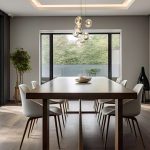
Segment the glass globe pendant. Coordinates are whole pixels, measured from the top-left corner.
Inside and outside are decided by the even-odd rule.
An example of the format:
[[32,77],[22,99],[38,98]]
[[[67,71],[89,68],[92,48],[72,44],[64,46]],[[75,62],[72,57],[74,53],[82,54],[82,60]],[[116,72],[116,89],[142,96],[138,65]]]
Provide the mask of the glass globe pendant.
[[88,28],[92,27],[92,20],[90,19],[86,19],[85,23],[85,27]]

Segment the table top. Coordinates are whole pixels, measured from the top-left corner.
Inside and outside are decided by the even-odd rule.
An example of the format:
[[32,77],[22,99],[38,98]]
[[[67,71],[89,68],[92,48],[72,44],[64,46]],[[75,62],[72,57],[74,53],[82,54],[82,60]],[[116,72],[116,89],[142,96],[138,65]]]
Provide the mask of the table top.
[[29,99],[61,99],[101,99],[99,98],[104,99],[133,99],[137,98],[137,94],[131,90],[126,88],[119,84],[105,77],[92,77],[91,81],[88,83],[78,83],[74,80],[78,77],[58,77],[42,85],[38,88],[27,93],[26,92],[26,97]]

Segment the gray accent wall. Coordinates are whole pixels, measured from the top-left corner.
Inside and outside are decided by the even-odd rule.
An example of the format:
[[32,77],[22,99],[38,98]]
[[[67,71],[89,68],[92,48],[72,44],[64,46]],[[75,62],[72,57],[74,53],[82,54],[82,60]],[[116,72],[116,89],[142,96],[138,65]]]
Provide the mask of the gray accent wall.
[[[122,78],[128,80],[128,86],[126,87],[132,88],[136,83],[138,76],[140,72],[141,66],[144,66],[147,76],[149,72],[149,16],[129,16],[131,17],[124,16],[118,17],[90,17],[93,21],[93,25],[92,29],[120,29],[122,32]],[[32,70],[29,72],[24,74],[24,83],[30,85],[30,81],[35,80],[39,80],[39,34],[40,30],[72,30],[74,27],[74,17],[13,17],[10,22],[10,42],[11,52],[16,48],[21,47],[27,50],[31,56],[31,60]],[[10,71],[10,91],[11,99],[13,99],[14,88],[16,79],[15,71],[11,64]]]
[[150,14],[149,16],[149,79],[148,77],[150,83]]

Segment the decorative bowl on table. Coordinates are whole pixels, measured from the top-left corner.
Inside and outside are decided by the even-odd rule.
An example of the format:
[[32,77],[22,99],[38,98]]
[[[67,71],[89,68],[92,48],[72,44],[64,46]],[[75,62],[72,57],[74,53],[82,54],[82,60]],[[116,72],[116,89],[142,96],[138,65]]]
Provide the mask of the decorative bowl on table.
[[76,82],[81,83],[88,83],[91,79],[91,77],[84,76],[80,76],[80,77],[75,79]]

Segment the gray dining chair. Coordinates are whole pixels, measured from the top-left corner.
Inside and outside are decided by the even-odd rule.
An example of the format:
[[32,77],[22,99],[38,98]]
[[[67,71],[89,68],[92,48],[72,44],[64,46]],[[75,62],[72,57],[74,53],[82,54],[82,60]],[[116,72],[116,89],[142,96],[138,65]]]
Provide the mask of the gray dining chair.
[[[27,129],[29,128],[29,130],[28,137],[34,121],[39,118],[42,118],[43,114],[42,102],[40,100],[36,100],[34,101],[31,99],[26,99],[26,93],[30,91],[30,90],[26,84],[21,84],[20,86],[19,84],[19,89],[21,98],[23,113],[28,119],[25,127],[21,142],[20,147],[19,149],[21,150],[24,139],[24,138],[26,134]],[[61,127],[60,120],[59,116],[62,115],[62,111],[59,108],[55,107],[50,107],[49,112],[49,116],[53,116],[54,117],[56,130],[57,140],[59,148],[60,150],[60,145],[58,129],[57,120],[58,118],[58,122],[61,135],[62,137],[62,132]],[[38,102],[35,102],[36,101]]]
[[[137,128],[139,132],[144,149],[145,147],[145,146],[141,131],[137,120],[136,117],[136,116],[140,115],[141,111],[141,105],[143,89],[143,84],[137,84],[133,89],[133,91],[137,93],[137,99],[127,99],[123,101],[123,118],[130,120],[131,120],[131,124],[132,123],[135,135],[137,136],[135,126],[136,123],[137,127]],[[108,136],[108,132],[109,128],[110,118],[111,116],[115,116],[115,106],[107,106],[103,108],[102,113],[106,119],[105,120],[107,120],[106,131],[105,148],[106,149],[107,142]],[[105,129],[105,125],[106,121],[105,121],[104,125],[104,129]]]

